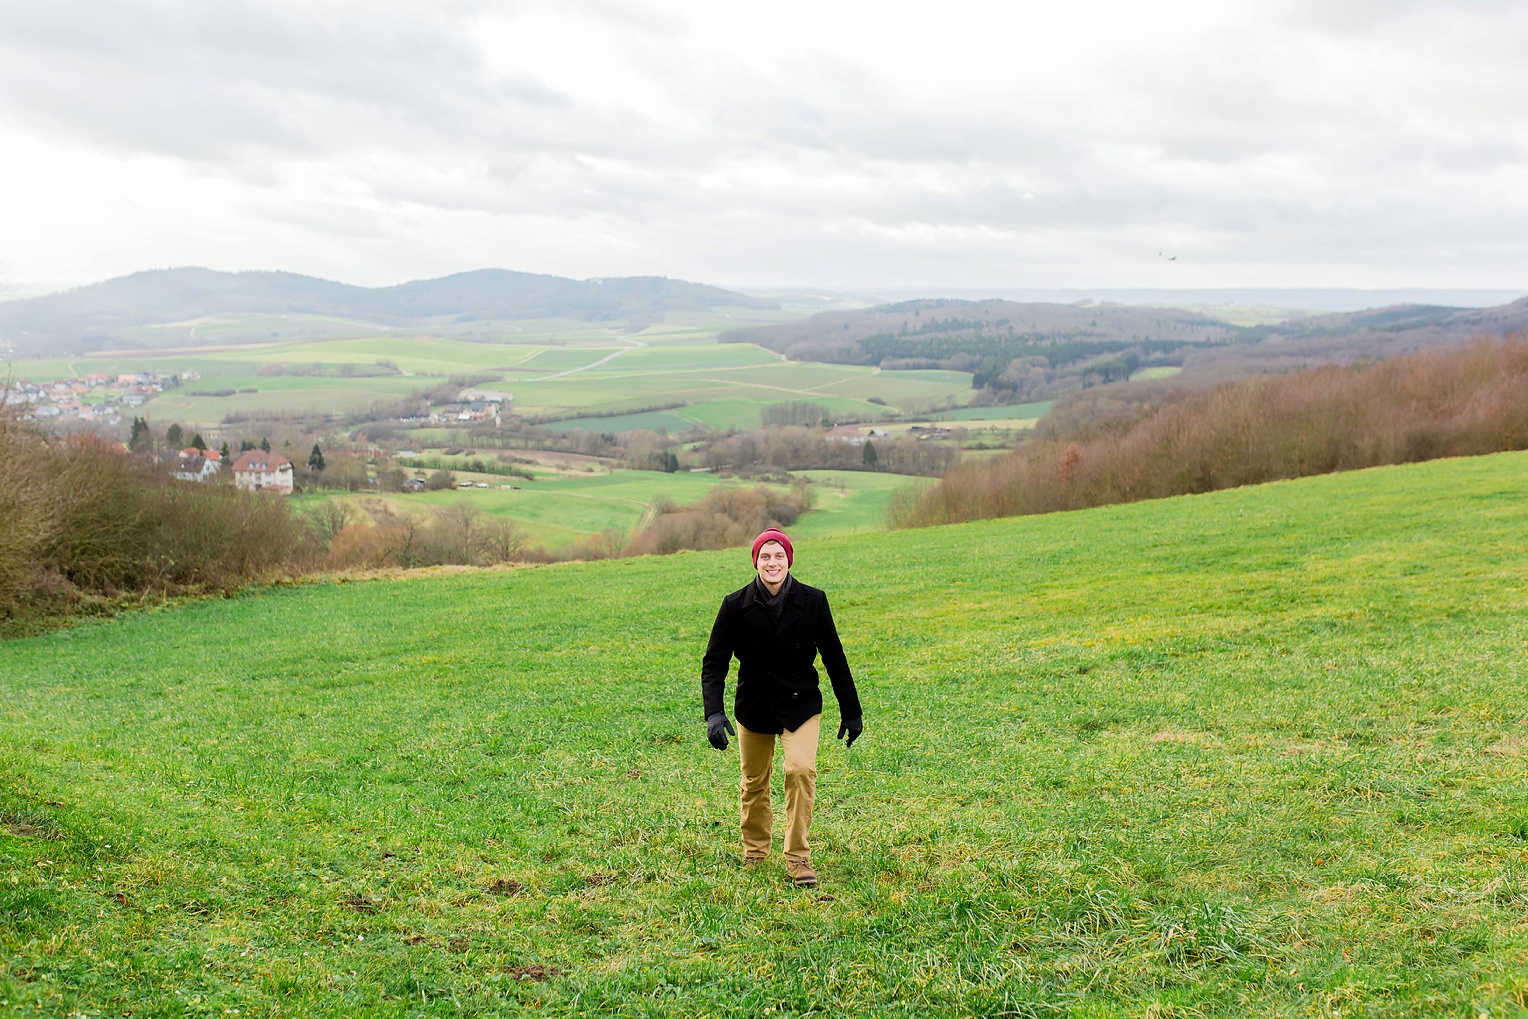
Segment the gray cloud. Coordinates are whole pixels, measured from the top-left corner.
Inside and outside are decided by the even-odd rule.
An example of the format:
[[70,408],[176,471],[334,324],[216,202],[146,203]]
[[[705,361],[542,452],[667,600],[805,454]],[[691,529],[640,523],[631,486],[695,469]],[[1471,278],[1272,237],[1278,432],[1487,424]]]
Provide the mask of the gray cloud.
[[[826,39],[777,53],[742,36],[718,44],[681,5],[604,0],[399,6],[372,4],[61,0],[0,7],[0,127],[115,158],[155,157],[243,194],[231,208],[247,238],[270,226],[270,265],[293,238],[365,238],[405,275],[420,251],[452,250],[478,264],[497,260],[494,235],[533,236],[547,257],[587,261],[586,275],[696,268],[734,280],[876,283],[864,274],[895,271],[883,284],[916,282],[920,273],[984,272],[996,279],[1046,263],[1059,273],[1155,272],[1159,247],[1182,248],[1184,265],[1351,264],[1356,274],[1411,265],[1423,273],[1468,267],[1527,278],[1528,126],[1527,20],[1516,3],[1353,0],[1226,5],[1204,26],[1188,20],[1150,40],[1058,39],[1078,60],[1031,74],[1020,51],[971,84],[949,85],[970,60],[958,33],[929,21],[917,68]],[[540,57],[551,41],[519,34],[552,23],[581,50]],[[174,216],[175,194],[134,197],[135,203]],[[349,279],[345,266],[300,268]]]

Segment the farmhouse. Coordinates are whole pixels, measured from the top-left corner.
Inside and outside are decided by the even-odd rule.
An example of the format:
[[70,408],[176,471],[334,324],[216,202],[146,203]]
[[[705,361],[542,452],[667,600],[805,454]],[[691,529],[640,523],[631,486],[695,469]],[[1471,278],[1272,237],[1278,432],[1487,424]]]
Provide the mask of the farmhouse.
[[293,462],[280,454],[258,450],[252,450],[242,453],[233,464],[234,481],[237,487],[249,490],[264,490],[289,496],[293,491]]
[[221,455],[218,451],[187,448],[176,454],[173,472],[174,477],[180,480],[199,482],[207,481],[221,470]]
[[864,433],[855,425],[838,425],[831,429],[826,436],[827,441],[834,442],[842,442],[857,446],[862,445],[866,440]]
[[885,438],[888,433],[881,429],[873,427],[868,430],[868,435],[857,426],[845,424],[836,426],[829,430],[825,437],[828,442],[841,442],[856,446],[861,446],[870,438]]

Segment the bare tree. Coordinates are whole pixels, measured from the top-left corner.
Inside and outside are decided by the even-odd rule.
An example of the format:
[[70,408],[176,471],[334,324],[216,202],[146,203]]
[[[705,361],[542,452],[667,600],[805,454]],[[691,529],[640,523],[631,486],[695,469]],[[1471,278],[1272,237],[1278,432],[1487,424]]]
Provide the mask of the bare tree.
[[453,504],[435,510],[434,527],[445,561],[452,564],[471,565],[478,562],[482,551],[485,533],[484,520],[485,514],[469,500],[462,499]]
[[350,508],[344,502],[334,499],[327,499],[311,508],[307,514],[310,525],[322,546],[327,548],[334,538],[351,520]]
[[399,565],[405,568],[413,568],[423,564],[425,558],[423,544],[425,521],[424,515],[411,509],[406,509],[391,514],[386,526],[392,539],[392,555]]
[[489,561],[497,563],[509,562],[517,558],[524,548],[525,540],[523,533],[510,519],[495,516],[486,521],[483,530],[483,545],[487,552]]

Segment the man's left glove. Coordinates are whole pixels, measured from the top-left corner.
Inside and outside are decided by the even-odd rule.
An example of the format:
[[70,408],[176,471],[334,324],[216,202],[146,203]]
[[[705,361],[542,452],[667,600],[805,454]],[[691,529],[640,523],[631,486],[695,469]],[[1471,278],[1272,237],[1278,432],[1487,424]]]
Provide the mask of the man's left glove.
[[848,750],[863,731],[863,717],[847,720],[841,720],[837,736],[838,739],[845,739],[846,735],[845,746]]
[[719,751],[725,751],[729,745],[728,734],[736,735],[735,729],[724,713],[719,712],[708,717],[708,738],[712,746]]

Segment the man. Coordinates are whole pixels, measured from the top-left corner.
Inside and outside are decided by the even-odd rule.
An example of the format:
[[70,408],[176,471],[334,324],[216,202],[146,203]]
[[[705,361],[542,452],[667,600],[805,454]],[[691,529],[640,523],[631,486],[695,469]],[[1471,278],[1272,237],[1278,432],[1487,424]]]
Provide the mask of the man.
[[[728,748],[728,734],[738,735],[742,775],[740,807],[744,867],[766,860],[771,846],[773,816],[770,799],[770,782],[777,736],[784,748],[786,831],[784,854],[790,879],[799,887],[815,886],[819,880],[811,865],[808,832],[812,819],[822,698],[814,662],[819,652],[840,708],[839,737],[849,748],[863,730],[862,713],[855,686],[824,592],[794,580],[788,571],[793,564],[793,544],[781,530],[770,528],[757,535],[751,551],[757,578],[723,599],[702,661],[701,686],[710,742],[718,751]],[[735,704],[736,730],[727,719],[723,706],[726,677],[734,654],[739,662]]]

